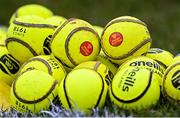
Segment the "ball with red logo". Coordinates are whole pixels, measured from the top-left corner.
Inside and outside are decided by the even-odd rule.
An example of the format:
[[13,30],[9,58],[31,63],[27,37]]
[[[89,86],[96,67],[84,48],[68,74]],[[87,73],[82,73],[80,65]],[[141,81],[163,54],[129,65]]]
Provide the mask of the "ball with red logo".
[[79,19],[69,19],[63,24],[57,28],[52,37],[52,41],[50,45],[52,52],[55,56],[58,59],[67,67],[71,68],[83,62],[88,61],[95,60],[100,51],[100,39],[97,33],[93,28],[94,27],[87,22]]
[[145,52],[147,52],[150,47],[151,43],[151,38],[149,32],[145,23],[138,19],[134,17],[127,16],[123,16],[115,19],[114,19],[107,24],[104,29],[101,38],[101,45],[104,52],[107,57],[113,62],[118,64],[122,64],[125,61],[133,57],[135,57],[139,56]]

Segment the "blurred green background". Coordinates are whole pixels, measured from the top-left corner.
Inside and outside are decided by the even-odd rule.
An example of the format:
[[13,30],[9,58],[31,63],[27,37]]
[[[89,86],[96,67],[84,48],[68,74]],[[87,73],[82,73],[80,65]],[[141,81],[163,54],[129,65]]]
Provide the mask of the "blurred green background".
[[45,6],[51,9],[55,14],[65,16],[63,17],[69,18],[74,17],[83,19],[89,22],[94,25],[105,26],[108,22],[114,18],[125,15],[129,15],[134,16],[142,20],[147,23],[149,29],[153,40],[152,47],[156,47],[161,48],[167,50],[171,52],[175,55],[175,54],[180,53],[180,0],[124,0],[0,0],[0,25],[8,25],[9,20],[11,16],[15,11],[19,7],[25,4],[33,3],[37,3]]

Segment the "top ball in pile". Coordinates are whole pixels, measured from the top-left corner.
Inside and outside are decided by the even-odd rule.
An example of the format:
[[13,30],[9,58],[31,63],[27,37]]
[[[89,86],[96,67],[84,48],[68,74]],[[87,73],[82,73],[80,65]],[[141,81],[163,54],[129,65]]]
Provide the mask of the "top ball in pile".
[[11,24],[16,18],[29,15],[34,15],[39,16],[43,18],[48,18],[52,16],[53,16],[53,12],[49,9],[44,6],[37,4],[29,4],[22,6],[17,9],[12,16],[9,23]]
[[144,53],[148,51],[150,47],[151,43],[151,38],[149,32],[145,23],[138,19],[133,17],[127,16],[124,16],[114,19],[108,23],[105,27],[101,37],[101,42],[102,48],[105,54],[109,59],[115,63],[120,64],[121,64],[125,61],[133,57],[135,57],[139,56]]
[[69,19],[69,20],[57,28],[52,37],[51,46],[52,53],[68,67],[72,67],[71,68],[83,62],[90,60],[95,60],[100,51],[100,45],[99,41],[100,41],[99,37],[97,33],[93,28],[94,27],[87,22],[79,19]]

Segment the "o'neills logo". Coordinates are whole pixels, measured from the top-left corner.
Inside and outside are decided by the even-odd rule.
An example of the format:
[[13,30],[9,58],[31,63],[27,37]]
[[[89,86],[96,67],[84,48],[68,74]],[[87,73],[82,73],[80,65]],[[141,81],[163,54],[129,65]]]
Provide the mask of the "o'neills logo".
[[136,74],[139,70],[138,68],[134,68],[132,71],[127,74],[127,77],[126,77],[122,87],[122,91],[124,92],[128,92],[134,85],[136,80],[135,76]]
[[82,55],[87,56],[89,56],[93,51],[93,45],[90,43],[92,42],[86,41],[82,43],[80,47],[80,51]]
[[109,38],[109,42],[112,46],[117,47],[120,45],[121,45],[122,41],[123,43],[123,38],[122,34],[118,32],[115,32],[111,34]]
[[145,66],[152,67],[158,70],[163,74],[164,72],[160,65],[159,64],[155,62],[143,61],[138,61],[130,63],[129,67],[130,66]]

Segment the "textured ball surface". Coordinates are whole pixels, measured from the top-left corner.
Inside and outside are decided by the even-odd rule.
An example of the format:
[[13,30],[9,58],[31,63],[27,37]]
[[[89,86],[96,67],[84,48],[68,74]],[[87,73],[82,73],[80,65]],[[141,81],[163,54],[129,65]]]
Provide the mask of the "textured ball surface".
[[[65,17],[59,16],[52,16],[52,17],[45,19],[45,23],[48,24],[52,25],[53,26],[56,28],[59,26],[60,26],[68,19],[63,18]],[[49,55],[52,53],[50,46],[52,35],[50,35],[47,37],[46,38],[44,42],[43,47],[44,54]]]
[[97,55],[99,54],[100,48],[99,36],[98,35],[91,25],[85,21],[78,19],[70,19],[67,21],[59,27],[57,28],[52,37],[52,41],[50,46],[53,54],[60,60],[62,61],[64,65],[70,68],[72,68],[77,65],[83,62],[88,61],[95,60]]
[[0,25],[0,30],[4,32],[5,33],[7,33],[8,27],[9,26],[4,25]]
[[39,16],[43,18],[47,18],[53,16],[53,15],[52,11],[44,6],[37,4],[28,4],[23,6],[22,6],[18,8],[14,14],[12,16],[10,20],[10,25],[16,18],[29,15],[34,15]]
[[115,75],[117,71],[117,67],[106,57],[102,51],[100,51],[100,53],[97,57],[97,61],[99,61],[104,64],[110,69],[113,74],[114,75]]
[[156,79],[159,81],[159,85],[162,85],[164,72],[165,70],[159,63],[150,58],[143,56],[139,56],[141,57],[134,58],[127,61],[122,64],[118,69],[118,71],[120,71],[125,68],[130,67],[134,67],[145,68],[149,70],[151,70],[155,73],[152,75],[156,77],[153,78]]
[[176,62],[177,60],[177,62],[180,61],[180,53],[178,54],[174,57],[174,58],[172,63]]
[[61,25],[66,21],[67,21],[67,19],[61,16],[56,15],[51,17],[50,17],[46,19],[46,21],[49,25],[50,24],[54,26],[58,26],[57,27]]
[[58,86],[58,82],[48,74],[44,72],[37,70],[30,70],[28,71],[27,71],[18,76],[16,80],[14,82],[11,88],[10,97],[12,107],[18,111],[19,112],[30,112],[37,113],[41,111],[39,110],[48,110],[53,100],[57,95],[58,94],[58,90],[57,88]]
[[4,31],[0,28],[0,40],[5,40],[6,38],[6,32]]
[[170,53],[170,52],[157,48],[150,48],[150,50],[146,53],[144,55],[156,61],[163,67],[166,69],[172,62],[173,60],[173,56],[174,58],[173,54]]
[[5,40],[7,37],[7,27],[5,26],[0,26],[0,45],[5,45]]
[[153,78],[153,72],[144,68],[130,67],[117,72],[117,73],[114,77],[111,85],[110,88],[109,92],[112,103],[118,106],[123,109],[128,110],[133,110],[138,111],[149,108],[150,106],[154,105],[158,102],[160,95],[160,87],[157,80]]
[[84,69],[76,69],[71,71],[60,85],[58,94],[59,96],[63,107],[69,110],[72,109],[76,111],[81,111],[86,113],[90,113],[92,109],[98,107],[98,108],[102,108],[105,102],[108,87],[105,83],[105,80],[95,71],[91,69],[86,69],[82,68]]
[[15,58],[22,64],[23,63],[30,58],[41,54],[44,54],[43,47],[44,42],[46,38],[47,37],[53,33],[55,29],[55,27],[49,24],[45,24],[45,22],[43,18],[36,16],[25,16],[15,19],[13,23],[11,23],[10,28],[9,26],[6,42],[6,46],[8,50],[12,55]]
[[179,106],[180,102],[180,60],[173,62],[166,70],[163,78],[164,82],[163,80],[163,93],[166,98],[173,104],[178,104]]
[[104,80],[106,81],[107,85],[110,85],[114,76],[110,69],[104,64],[99,61],[86,61],[88,62],[84,62],[75,67],[74,69],[83,68],[92,69],[99,73]]
[[99,26],[93,26],[94,28],[97,32],[99,36],[100,38],[101,36],[103,31],[103,27]]
[[125,61],[133,57],[135,57],[139,56],[144,53],[148,51],[150,47],[151,43],[151,38],[149,32],[145,23],[136,18],[128,16],[123,16],[115,19],[114,19],[107,24],[104,29],[101,38],[101,45],[103,50],[105,54],[109,59],[115,63],[120,64],[121,64]]
[[10,102],[10,86],[2,81],[0,79],[0,108],[3,110],[10,110],[11,105]]
[[29,69],[35,69],[43,71],[49,74],[55,78],[57,81],[58,79],[58,83],[60,83],[65,77],[66,76],[66,72],[64,68],[60,62],[54,57],[50,55],[42,55],[38,56],[31,58],[27,61],[21,66],[20,73],[21,73],[28,70]]
[[1,80],[8,84],[9,85],[11,85],[16,75],[19,70],[20,66],[19,62],[13,57],[12,56],[8,51],[4,44],[0,44],[0,80]]

